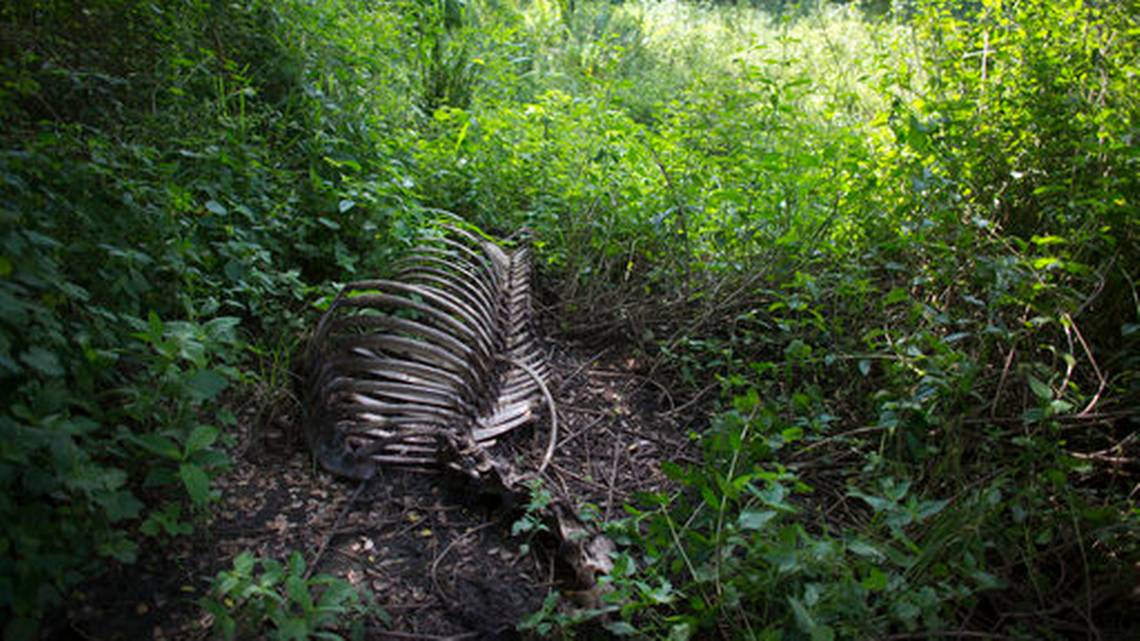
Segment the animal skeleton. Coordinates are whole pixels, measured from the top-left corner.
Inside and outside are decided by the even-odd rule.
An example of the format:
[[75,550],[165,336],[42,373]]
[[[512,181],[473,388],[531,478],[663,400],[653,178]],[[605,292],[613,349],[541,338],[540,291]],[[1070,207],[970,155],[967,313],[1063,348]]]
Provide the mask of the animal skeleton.
[[305,356],[304,422],[306,437],[322,466],[337,474],[359,479],[371,478],[378,465],[450,465],[477,476],[488,471],[488,449],[516,429],[533,421],[540,402],[545,400],[551,414],[551,435],[538,473],[547,465],[555,443],[557,418],[546,381],[550,372],[532,331],[533,314],[530,302],[530,248],[524,243],[508,253],[494,243],[453,225],[442,225],[447,235],[430,237],[399,265],[393,279],[352,282],[345,286],[320,321]]
[[[446,466],[465,473],[519,499],[525,498],[524,479],[541,477],[557,444],[557,412],[546,381],[551,373],[533,332],[534,319],[530,299],[531,252],[525,238],[509,251],[479,235],[452,224],[443,224],[398,264],[393,279],[360,281],[346,284],[321,319],[301,359],[304,433],[319,463],[332,473],[356,479],[369,480],[382,465]],[[612,542],[581,523],[570,508],[555,503],[546,514],[565,545],[563,549],[582,582],[593,586],[596,575],[610,571]],[[514,466],[518,448],[504,449],[503,445],[537,417],[544,400],[550,415],[550,431],[541,461],[530,474]]]

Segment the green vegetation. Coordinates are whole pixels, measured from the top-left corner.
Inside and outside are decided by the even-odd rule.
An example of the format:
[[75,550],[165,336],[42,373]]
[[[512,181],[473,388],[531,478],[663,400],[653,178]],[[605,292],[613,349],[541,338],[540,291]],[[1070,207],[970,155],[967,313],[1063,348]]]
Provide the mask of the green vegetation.
[[[342,641],[344,637],[331,630],[351,618],[351,639],[364,639],[363,617],[369,610],[362,597],[349,582],[326,575],[309,577],[301,554],[293,551],[286,566],[272,559],[256,559],[249,553],[241,553],[234,559],[233,568],[219,573],[214,582],[211,593],[203,602],[203,608],[214,617],[214,629],[225,639],[258,637],[275,641],[317,639],[328,641]],[[261,572],[254,570],[260,564]],[[319,589],[319,598],[313,595]]]
[[[699,430],[703,464],[670,467],[680,491],[644,497],[607,527],[624,547],[610,582],[608,630],[665,638],[832,639],[979,630],[1022,638],[1058,638],[1097,629],[1108,637],[1134,626],[1140,523],[1136,398],[1140,398],[1140,158],[1137,154],[1140,18],[1128,2],[1049,0],[723,6],[664,1],[432,0],[51,1],[0,5],[0,609],[5,639],[28,638],[78,584],[136,556],[140,544],[191,535],[211,508],[210,478],[226,468],[239,399],[285,395],[288,357],[330,282],[383,271],[437,208],[490,230],[534,229],[542,283],[564,332],[620,339],[655,363],[652,375],[687,393],[720,392]],[[214,614],[229,631],[270,621],[283,639],[296,620],[316,631],[332,613],[359,611],[340,583],[313,585],[270,564],[263,573],[291,582],[224,614],[237,584],[253,586],[251,557],[215,583]],[[559,614],[555,596],[525,626],[572,635],[595,613]]]

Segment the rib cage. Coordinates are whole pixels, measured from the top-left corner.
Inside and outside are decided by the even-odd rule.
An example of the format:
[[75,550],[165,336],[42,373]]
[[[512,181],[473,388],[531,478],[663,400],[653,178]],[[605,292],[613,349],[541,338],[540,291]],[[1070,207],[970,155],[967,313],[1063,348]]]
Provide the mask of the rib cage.
[[336,474],[361,479],[372,477],[378,465],[430,465],[444,463],[476,473],[488,467],[486,450],[507,434],[535,419],[549,371],[534,334],[530,299],[531,251],[525,241],[510,252],[463,229],[445,223],[442,236],[429,237],[398,265],[392,280],[367,280],[346,284],[321,319],[302,359],[305,435],[321,466]]

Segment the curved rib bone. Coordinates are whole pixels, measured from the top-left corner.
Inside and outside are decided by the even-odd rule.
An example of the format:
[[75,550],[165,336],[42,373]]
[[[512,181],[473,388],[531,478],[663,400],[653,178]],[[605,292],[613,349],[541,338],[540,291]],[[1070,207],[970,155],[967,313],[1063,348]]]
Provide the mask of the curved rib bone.
[[335,473],[356,478],[371,477],[377,466],[406,463],[412,465],[488,459],[485,453],[472,458],[473,448],[484,449],[545,413],[536,411],[541,403],[549,407],[553,431],[538,471],[546,468],[557,434],[553,400],[545,386],[549,370],[532,332],[533,314],[530,302],[530,250],[525,244],[508,251],[479,235],[450,224],[442,224],[443,236],[427,236],[411,255],[398,262],[395,280],[363,280],[347,284],[321,319],[303,358],[305,435],[322,466]]

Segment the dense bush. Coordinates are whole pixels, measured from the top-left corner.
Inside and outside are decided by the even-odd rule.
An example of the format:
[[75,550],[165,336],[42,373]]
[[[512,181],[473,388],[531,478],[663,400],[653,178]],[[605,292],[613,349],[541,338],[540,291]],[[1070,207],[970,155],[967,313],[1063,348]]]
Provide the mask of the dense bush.
[[45,609],[58,605],[71,587],[107,564],[135,560],[140,539],[187,534],[210,501],[209,478],[229,464],[223,445],[236,419],[227,389],[266,386],[285,369],[280,357],[304,328],[305,282],[341,278],[361,266],[373,271],[413,233],[408,223],[416,216],[396,137],[381,133],[393,117],[382,100],[363,100],[359,90],[365,80],[396,85],[384,56],[398,47],[392,34],[355,20],[357,8],[335,4],[107,2],[8,3],[0,16],[4,32],[0,214],[0,399],[0,489],[0,605],[12,639],[28,635]]
[[[210,478],[228,465],[239,397],[283,395],[287,355],[308,322],[306,302],[333,281],[384,271],[433,208],[450,210],[490,230],[534,229],[543,281],[564,332],[626,341],[679,391],[721,393],[693,429],[705,454],[702,465],[669,468],[681,491],[644,497],[608,528],[626,547],[612,579],[611,631],[659,636],[815,639],[993,630],[1024,638],[1127,629],[1140,515],[1135,504],[1138,294],[1136,117],[1137,17],[1122,3],[1070,1],[837,3],[525,2],[103,0],[6,4],[0,11],[0,379],[0,601],[10,638],[26,638],[79,581],[134,558],[143,539],[186,535],[210,506]],[[559,613],[554,597],[525,627],[561,623],[567,636],[586,615]]]
[[[560,318],[569,332],[622,332],[694,393],[714,383],[734,405],[702,433],[707,463],[671,472],[688,490],[674,496],[646,496],[627,522],[611,524],[633,547],[614,580],[614,608],[643,632],[677,638],[714,630],[727,637],[849,638],[918,630],[995,629],[1031,636],[1127,627],[1131,573],[1122,559],[1136,559],[1137,512],[1119,468],[1133,451],[1136,329],[1135,100],[1126,90],[1135,68],[1135,17],[1116,5],[1042,2],[970,5],[927,1],[873,23],[850,11],[820,10],[776,22],[747,9],[700,9],[674,3],[580,6],[569,15],[537,2],[516,18],[515,41],[486,44],[485,59],[505,50],[526,52],[535,71],[513,93],[497,88],[469,109],[436,112],[436,135],[418,146],[421,165],[432,168],[423,196],[491,226],[511,219],[538,229],[548,273],[558,283]],[[578,621],[558,615],[552,601],[527,627]]]

